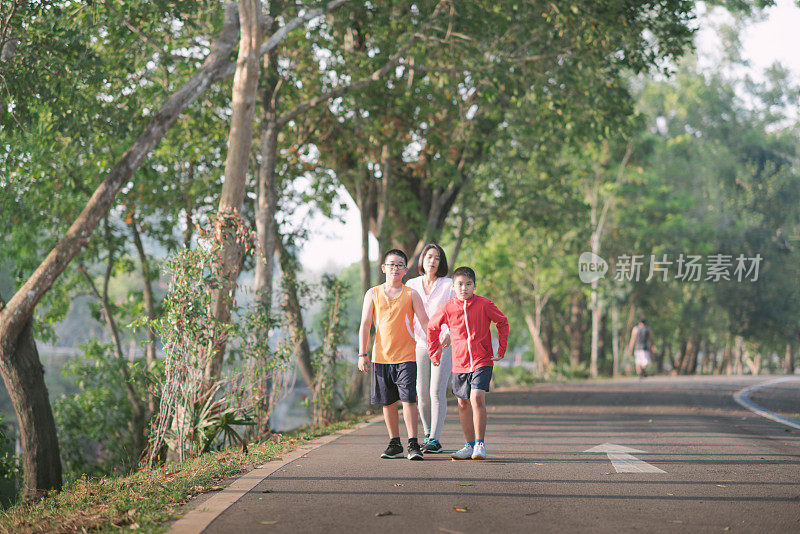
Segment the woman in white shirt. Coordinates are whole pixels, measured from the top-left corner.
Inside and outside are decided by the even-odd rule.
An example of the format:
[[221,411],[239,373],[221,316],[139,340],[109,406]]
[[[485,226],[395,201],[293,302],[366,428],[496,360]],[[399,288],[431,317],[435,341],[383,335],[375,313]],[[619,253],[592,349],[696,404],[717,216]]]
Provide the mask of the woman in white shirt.
[[[452,356],[449,333],[444,326],[440,341],[443,348],[440,366],[432,366],[427,349],[427,332],[423,331],[415,317],[414,322],[416,346],[418,411],[423,425],[426,438],[422,446],[422,452],[437,453],[443,450],[439,441],[446,415],[446,390],[452,370]],[[406,285],[416,291],[422,298],[428,318],[432,316],[442,304],[455,297],[455,293],[452,287],[452,279],[448,277],[448,266],[444,250],[436,244],[427,244],[419,255],[418,270],[421,276],[409,280]]]

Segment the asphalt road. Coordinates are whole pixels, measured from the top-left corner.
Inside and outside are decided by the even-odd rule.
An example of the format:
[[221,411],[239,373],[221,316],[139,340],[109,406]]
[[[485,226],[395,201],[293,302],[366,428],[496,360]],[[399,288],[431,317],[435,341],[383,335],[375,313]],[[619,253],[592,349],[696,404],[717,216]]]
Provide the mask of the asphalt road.
[[[488,397],[487,461],[451,461],[449,454],[427,455],[422,462],[378,458],[388,440],[383,423],[375,423],[333,441],[282,467],[229,507],[204,531],[210,533],[255,532],[477,533],[554,532],[800,532],[800,431],[754,415],[733,401],[733,394],[745,387],[769,381],[770,377],[719,377],[657,378],[535,386],[527,390],[491,392]],[[800,379],[756,390],[750,400],[790,418],[800,413]],[[463,444],[455,405],[451,404],[442,443],[449,452]],[[584,452],[606,442],[640,451],[613,463],[604,452]],[[664,472],[616,472],[619,466],[642,465],[638,459]]]

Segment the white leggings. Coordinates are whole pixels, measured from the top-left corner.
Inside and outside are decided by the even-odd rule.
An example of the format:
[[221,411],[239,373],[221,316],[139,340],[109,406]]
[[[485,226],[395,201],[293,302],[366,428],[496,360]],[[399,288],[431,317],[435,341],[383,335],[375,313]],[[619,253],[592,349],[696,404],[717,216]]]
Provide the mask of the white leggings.
[[426,347],[416,347],[417,381],[416,385],[418,409],[423,426],[425,435],[430,433],[430,437],[439,440],[446,416],[447,407],[446,398],[446,391],[452,371],[452,351],[451,346],[442,351],[440,366],[432,366]]

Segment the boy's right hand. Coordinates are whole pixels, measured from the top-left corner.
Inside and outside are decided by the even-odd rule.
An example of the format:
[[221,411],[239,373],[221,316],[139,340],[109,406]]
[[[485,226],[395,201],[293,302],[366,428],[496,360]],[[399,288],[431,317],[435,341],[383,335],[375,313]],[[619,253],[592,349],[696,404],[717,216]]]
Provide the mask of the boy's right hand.
[[363,372],[367,372],[369,370],[370,362],[368,356],[364,355],[360,355],[358,359],[358,364],[357,364],[359,371]]

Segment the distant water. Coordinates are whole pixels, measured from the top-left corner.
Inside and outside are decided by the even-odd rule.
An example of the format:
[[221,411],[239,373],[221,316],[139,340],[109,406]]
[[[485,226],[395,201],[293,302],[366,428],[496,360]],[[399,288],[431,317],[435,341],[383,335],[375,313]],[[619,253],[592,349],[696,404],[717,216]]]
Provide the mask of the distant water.
[[312,391],[302,380],[298,380],[286,398],[276,406],[270,418],[272,430],[280,432],[292,430],[304,425],[311,423],[312,406],[310,404]]

